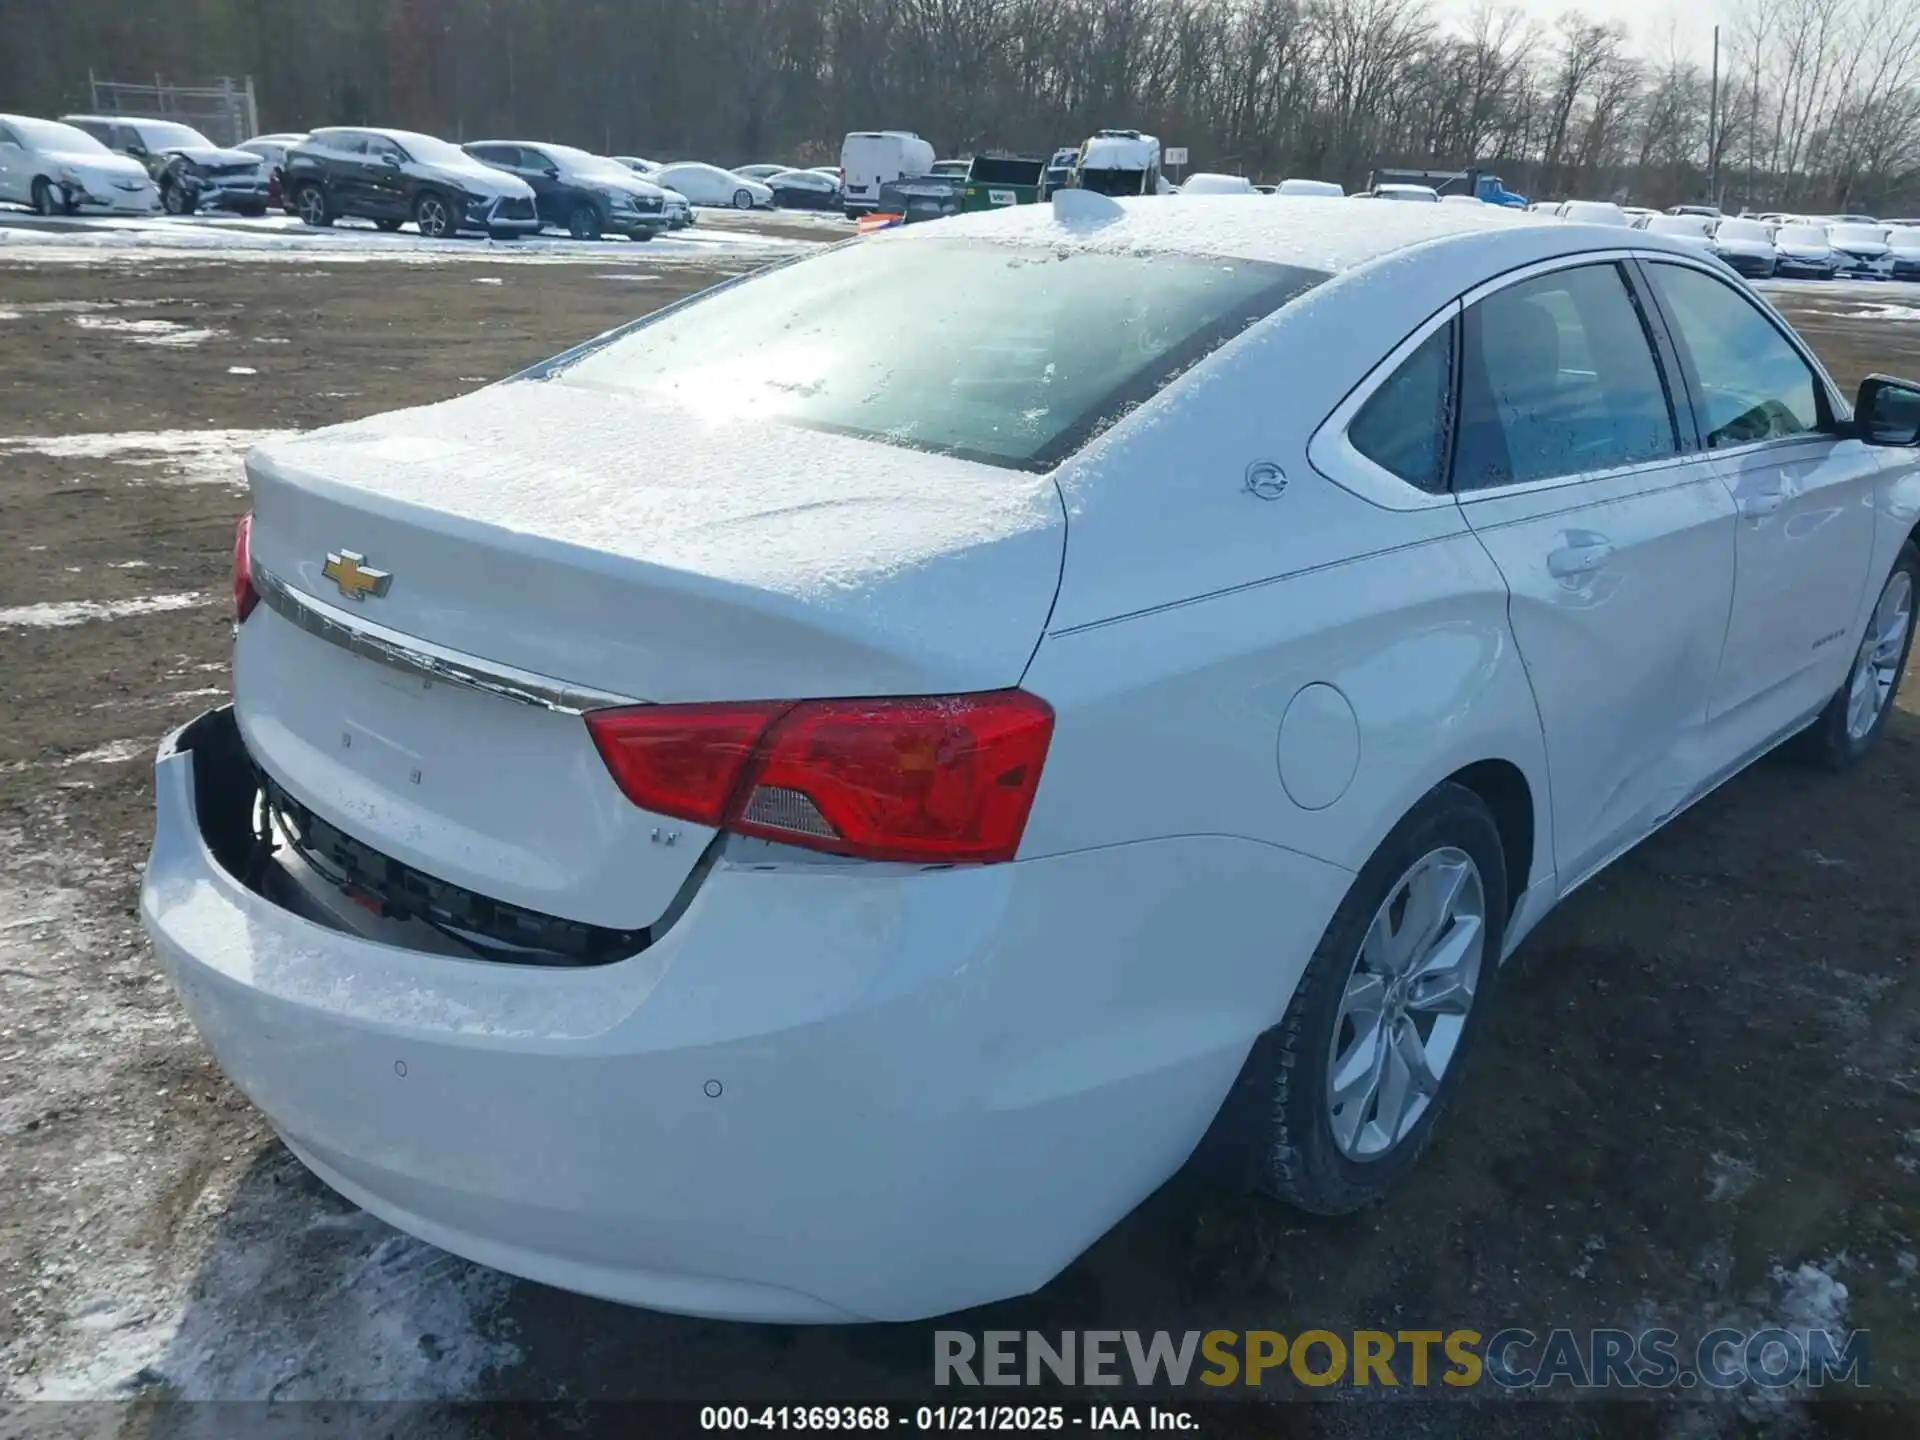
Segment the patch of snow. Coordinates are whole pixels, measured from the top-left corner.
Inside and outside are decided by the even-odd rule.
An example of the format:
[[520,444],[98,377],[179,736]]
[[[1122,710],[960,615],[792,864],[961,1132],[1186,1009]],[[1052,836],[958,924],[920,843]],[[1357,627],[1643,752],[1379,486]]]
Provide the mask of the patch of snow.
[[1904,321],[1920,321],[1920,306],[1908,306],[1889,304],[1881,304],[1854,311],[1842,312],[1842,318],[1855,319],[1870,319]]
[[500,286],[505,282],[500,277],[479,277],[474,279],[472,283],[479,285]]
[[246,483],[242,463],[246,452],[256,444],[287,432],[244,429],[105,432],[51,436],[0,436],[0,454],[31,453],[65,459],[110,460],[120,466],[159,471],[158,478],[170,483],[216,483],[240,486]]
[[230,366],[227,371],[230,375],[245,376],[253,376],[259,373],[256,368],[245,366]]
[[132,560],[123,562],[109,562],[107,568],[124,570],[150,567],[150,562],[143,560]]
[[201,592],[183,592],[107,602],[87,601],[44,602],[32,605],[0,609],[0,628],[61,628],[99,620],[111,620],[192,608],[211,603],[209,597]]
[[453,1399],[471,1395],[486,1372],[518,1364],[521,1351],[500,1332],[499,1312],[514,1282],[504,1274],[466,1262],[397,1232],[334,1195],[281,1150],[253,1169],[231,1201],[169,1345],[149,1369],[181,1400],[398,1400]]
[[64,768],[84,764],[119,764],[147,758],[152,748],[146,740],[118,740],[65,759],[59,762]]
[[18,320],[24,318],[20,311],[9,310],[0,310],[0,321],[5,321]]
[[84,329],[120,335],[138,344],[179,348],[190,347],[224,336],[229,332],[217,327],[196,327],[177,322],[158,319],[133,320],[89,315],[75,315],[71,322]]
[[1730,1203],[1739,1199],[1748,1191],[1759,1177],[1759,1171],[1755,1163],[1721,1152],[1714,1152],[1710,1155],[1708,1176],[1709,1190],[1707,1198],[1710,1202]]

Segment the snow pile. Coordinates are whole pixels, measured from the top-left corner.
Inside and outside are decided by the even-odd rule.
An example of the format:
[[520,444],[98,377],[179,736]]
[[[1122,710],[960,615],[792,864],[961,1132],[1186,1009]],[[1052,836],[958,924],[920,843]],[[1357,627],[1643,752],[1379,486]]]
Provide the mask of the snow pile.
[[1844,312],[1841,318],[1854,319],[1872,319],[1902,321],[1920,321],[1920,306],[1885,304],[1878,304],[1862,309]]

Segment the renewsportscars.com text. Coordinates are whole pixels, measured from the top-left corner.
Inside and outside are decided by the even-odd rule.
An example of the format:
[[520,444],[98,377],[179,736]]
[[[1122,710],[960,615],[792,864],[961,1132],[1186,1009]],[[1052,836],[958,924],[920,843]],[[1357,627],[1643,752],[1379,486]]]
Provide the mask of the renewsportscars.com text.
[[1772,1389],[1869,1384],[1870,1361],[1868,1332],[1715,1329],[1690,1340],[1666,1329],[1533,1330],[1511,1327],[1488,1333],[1472,1329],[1428,1330],[1143,1332],[1135,1330],[934,1332],[934,1383],[939,1386],[1105,1386],[1312,1387],[1474,1387],[1490,1384],[1509,1389]]

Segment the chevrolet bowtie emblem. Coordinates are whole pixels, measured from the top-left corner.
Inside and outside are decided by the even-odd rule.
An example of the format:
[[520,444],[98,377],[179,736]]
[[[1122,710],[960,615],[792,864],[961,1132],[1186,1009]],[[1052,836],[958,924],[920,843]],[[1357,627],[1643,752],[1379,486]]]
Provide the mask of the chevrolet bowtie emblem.
[[329,552],[323,571],[324,577],[333,581],[343,595],[355,601],[363,601],[369,593],[377,597],[384,597],[390,588],[393,576],[388,572],[364,565],[365,555],[350,551]]

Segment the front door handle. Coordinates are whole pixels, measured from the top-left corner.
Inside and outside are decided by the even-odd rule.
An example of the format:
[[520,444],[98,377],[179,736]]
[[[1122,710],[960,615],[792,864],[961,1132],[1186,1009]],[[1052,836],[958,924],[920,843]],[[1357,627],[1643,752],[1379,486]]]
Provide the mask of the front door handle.
[[1549,572],[1557,578],[1567,579],[1590,574],[1601,568],[1614,553],[1614,547],[1611,542],[1600,536],[1583,533],[1577,536],[1567,536],[1569,543],[1550,552],[1547,561]]
[[1739,513],[1745,518],[1760,519],[1772,514],[1784,505],[1786,497],[1782,492],[1775,491],[1744,496],[1738,502]]

